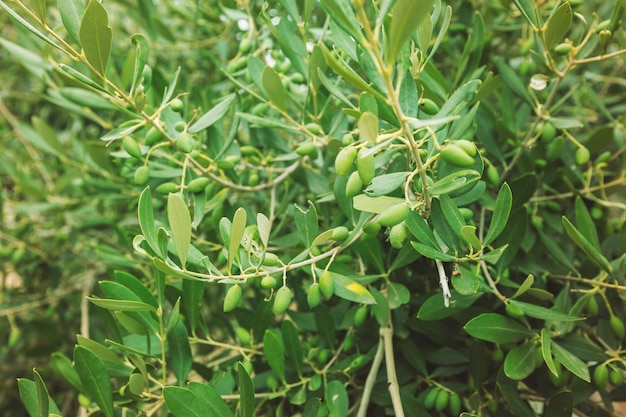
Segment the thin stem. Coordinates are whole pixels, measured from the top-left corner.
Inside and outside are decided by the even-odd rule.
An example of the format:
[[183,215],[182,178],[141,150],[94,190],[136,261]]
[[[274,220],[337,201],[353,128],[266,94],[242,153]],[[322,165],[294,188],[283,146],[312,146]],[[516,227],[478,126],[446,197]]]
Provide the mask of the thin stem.
[[380,332],[384,342],[385,359],[387,375],[388,388],[391,398],[395,417],[404,417],[404,413],[399,388],[395,365],[395,359],[393,349],[393,328],[391,322],[391,317],[389,317],[388,322],[386,326],[381,327]]
[[370,399],[376,380],[384,355],[384,340],[381,334],[376,353],[373,359],[363,390],[356,417],[366,417]]

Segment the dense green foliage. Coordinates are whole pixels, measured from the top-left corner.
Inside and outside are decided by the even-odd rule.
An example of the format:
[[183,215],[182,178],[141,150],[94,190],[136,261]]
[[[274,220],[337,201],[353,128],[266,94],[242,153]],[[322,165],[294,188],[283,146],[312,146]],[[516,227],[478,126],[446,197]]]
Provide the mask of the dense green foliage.
[[624,2],[534,1],[337,0],[217,0],[198,2],[0,1],[0,61],[3,83],[0,102],[1,253],[2,375],[0,409],[17,409],[21,400],[31,416],[76,414],[79,407],[93,415],[126,416],[404,416],[610,416],[615,402],[626,401],[624,338],[626,279],[626,142],[624,128]]

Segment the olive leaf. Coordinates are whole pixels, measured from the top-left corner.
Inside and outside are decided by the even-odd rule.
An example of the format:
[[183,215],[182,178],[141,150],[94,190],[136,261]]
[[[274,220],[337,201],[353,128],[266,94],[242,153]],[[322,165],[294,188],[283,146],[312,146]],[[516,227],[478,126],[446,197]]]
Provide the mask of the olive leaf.
[[86,8],[81,21],[79,32],[80,39],[86,59],[100,75],[104,76],[110,55],[112,44],[112,32],[111,28],[108,24],[108,14],[102,3],[96,0],[90,0]]

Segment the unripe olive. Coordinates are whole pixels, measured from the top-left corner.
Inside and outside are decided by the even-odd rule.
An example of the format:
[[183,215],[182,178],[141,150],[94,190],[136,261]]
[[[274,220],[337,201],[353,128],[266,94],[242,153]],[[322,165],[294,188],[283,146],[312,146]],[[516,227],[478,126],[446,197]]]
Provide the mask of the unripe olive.
[[607,386],[608,382],[609,372],[608,368],[606,364],[603,363],[596,366],[593,373],[593,381],[597,388],[602,392]]
[[470,166],[474,164],[474,158],[471,156],[462,148],[453,143],[447,145],[442,149],[440,154],[442,159],[447,162],[453,165],[461,167],[465,167]]
[[363,190],[363,182],[360,176],[356,170],[348,177],[348,180],[346,186],[346,195],[349,199],[353,197]]
[[565,55],[569,54],[572,49],[572,48],[571,44],[565,43],[559,43],[554,49],[556,54],[561,55]]
[[524,316],[524,312],[519,305],[510,303],[506,305],[505,310],[507,314],[508,315],[513,318],[520,318]]
[[275,278],[271,276],[264,276],[261,281],[261,287],[265,289],[271,289],[275,287],[277,282]]
[[334,278],[329,271],[324,271],[320,274],[319,279],[320,289],[322,293],[327,299],[331,297],[334,293]]
[[541,136],[542,140],[546,143],[551,143],[554,139],[556,136],[556,131],[557,131],[553,124],[549,122],[545,122],[542,129]]
[[223,312],[229,312],[235,309],[239,303],[242,297],[242,289],[238,284],[234,284],[236,285],[231,286],[227,292],[224,300],[223,307]]
[[155,191],[161,194],[167,194],[176,192],[178,189],[179,185],[173,182],[165,182],[156,187]]
[[275,69],[280,73],[285,73],[291,69],[292,64],[290,63],[292,62],[287,59],[277,62]]
[[357,149],[352,146],[347,146],[339,151],[335,159],[335,168],[338,175],[345,175],[349,170],[352,166],[357,156]]
[[246,329],[239,326],[235,328],[235,333],[237,337],[238,340],[244,345],[249,345],[251,342],[252,338],[250,332]]
[[611,40],[613,35],[611,30],[605,29],[604,29],[599,32],[599,37],[600,55],[602,55],[606,52],[608,45],[609,44]]
[[356,311],[354,316],[353,323],[355,327],[360,327],[364,322],[367,317],[368,310],[366,305],[361,305]]
[[596,164],[608,162],[612,155],[613,155],[611,151],[605,151],[598,156],[596,160]]
[[563,151],[565,144],[564,138],[562,136],[558,136],[549,144],[547,149],[546,156],[549,161],[553,161],[559,158]]
[[438,393],[435,402],[435,410],[440,412],[441,411],[447,407],[449,400],[450,395],[448,391],[441,389]]
[[353,143],[355,140],[352,134],[350,133],[346,133],[342,138],[342,144],[345,146],[347,146]]
[[288,307],[291,302],[292,295],[291,291],[288,287],[284,286],[277,290],[274,301],[273,309],[276,314],[282,314]]
[[305,142],[297,147],[295,150],[296,153],[301,156],[306,156],[315,157],[317,154],[317,149],[314,143],[312,142]]
[[278,387],[278,380],[272,375],[271,375],[267,377],[266,383],[268,388],[272,391],[276,391]]
[[596,299],[594,295],[590,296],[585,307],[588,314],[592,316],[596,316],[597,315],[599,311],[599,307]]
[[317,373],[312,376],[312,377],[309,382],[307,388],[311,391],[316,391],[321,388],[322,384],[322,378],[321,374]]
[[184,131],[186,127],[186,123],[183,121],[179,121],[175,123],[174,129],[178,132],[182,132]]
[[612,369],[609,374],[609,380],[611,384],[615,387],[619,386],[623,383],[624,379],[622,374],[618,371],[614,369]]
[[391,227],[389,234],[389,241],[391,246],[396,249],[402,249],[408,236],[408,231],[405,223],[401,222]]
[[474,214],[472,210],[466,207],[463,207],[459,208],[459,212],[460,212],[464,220],[468,221],[469,220],[473,217],[473,213]]
[[187,187],[190,192],[195,193],[200,192],[204,190],[208,184],[210,180],[206,177],[200,177],[195,179],[191,180],[187,186]]
[[228,170],[233,169],[240,160],[241,158],[238,156],[234,155],[230,155],[228,156],[227,156],[223,159],[217,161],[217,167],[223,170]]
[[124,136],[122,143],[124,150],[131,156],[137,158],[142,158],[142,153],[141,148],[137,142],[133,137],[129,136]]
[[419,100],[419,106],[420,110],[429,115],[433,115],[439,112],[439,108],[435,102],[430,99],[426,98],[423,98]]
[[90,398],[87,396],[81,393],[79,393],[78,396],[78,401],[81,406],[85,408],[90,408],[92,403]]
[[279,257],[275,254],[270,252],[266,252],[264,256],[262,264],[265,266],[273,266],[277,265],[279,261]]
[[260,180],[259,174],[256,172],[251,172],[248,179],[248,186],[253,187],[257,186],[259,184]]
[[486,172],[486,176],[489,183],[495,186],[499,185],[500,178],[499,173],[496,167],[492,165],[489,165]]
[[467,140],[461,139],[463,140],[458,140],[454,142],[454,144],[462,149],[470,156],[475,156],[477,152],[476,145],[472,142]]
[[192,136],[186,132],[182,132],[177,138],[176,143],[177,149],[184,153],[188,153],[192,151],[194,145],[194,141]]
[[378,233],[382,227],[379,223],[375,222],[371,222],[366,224],[365,224],[363,228],[364,233],[365,233],[369,235],[374,235]]
[[369,184],[375,176],[375,165],[374,156],[367,148],[362,148],[357,155],[356,161],[357,171],[360,178],[363,184]]
[[305,127],[308,131],[316,135],[322,135],[325,133],[324,132],[322,128],[319,124],[313,122],[305,124]]
[[453,392],[450,396],[449,400],[448,409],[449,409],[452,416],[458,416],[460,412],[461,408],[461,399],[459,395],[457,393]]
[[252,47],[253,43],[253,40],[251,36],[246,36],[241,39],[239,46],[239,51],[241,54],[245,54],[249,52]]
[[383,226],[391,227],[405,220],[409,213],[410,209],[408,205],[404,203],[401,203],[388,208],[381,213],[377,219],[377,222]]
[[343,226],[334,227],[331,237],[332,240],[337,241],[342,241],[346,239],[349,234],[349,231],[347,227]]
[[589,161],[590,157],[590,151],[585,147],[583,146],[578,148],[575,154],[575,160],[578,165],[584,165]]
[[259,103],[252,107],[251,111],[249,112],[253,115],[260,116],[265,114],[269,108],[269,104],[262,102],[263,103]]
[[141,166],[135,171],[133,180],[136,185],[143,185],[148,181],[150,172],[149,168],[146,166]]
[[501,362],[504,358],[504,351],[500,348],[498,347],[497,349],[492,352],[491,356],[493,361],[496,362]]
[[[415,178],[413,181],[417,192],[422,193],[423,189],[423,183],[421,179],[422,178]],[[434,184],[434,180],[429,176],[426,177],[427,181],[426,180],[428,188]]]
[[170,101],[170,107],[173,111],[178,112],[182,111],[184,107],[184,103],[178,98],[174,98],[174,99]]
[[239,148],[240,153],[244,156],[256,155],[258,151],[256,150],[258,149],[253,146],[248,145],[244,145]]
[[625,333],[625,329],[624,324],[620,318],[616,316],[612,315],[609,322],[610,326],[611,329],[618,341],[622,341],[624,339]]
[[316,282],[311,285],[307,290],[307,302],[310,308],[312,309],[319,305],[319,304],[321,300],[321,292],[319,283]]
[[350,334],[347,334],[343,342],[342,347],[344,351],[345,352],[349,352],[354,346],[355,339],[353,333],[348,333]]
[[318,364],[322,365],[327,363],[328,360],[330,355],[330,351],[329,350],[324,348],[325,349],[320,349],[317,353],[317,360]]
[[145,141],[144,141],[147,146],[151,146],[161,141],[164,137],[162,134],[156,127],[152,126],[147,132],[145,137]]
[[430,409],[434,408],[437,397],[439,392],[439,388],[431,388],[427,393],[425,397],[424,398],[424,406],[426,409]]

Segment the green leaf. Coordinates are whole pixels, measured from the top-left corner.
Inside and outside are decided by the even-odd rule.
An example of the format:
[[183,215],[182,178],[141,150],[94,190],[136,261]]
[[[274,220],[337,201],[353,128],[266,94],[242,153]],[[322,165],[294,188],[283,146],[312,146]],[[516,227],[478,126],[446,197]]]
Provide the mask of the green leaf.
[[502,78],[507,86],[517,95],[521,98],[525,100],[529,105],[533,106],[534,104],[532,98],[529,93],[525,84],[508,64],[502,59],[498,57],[495,61],[499,74]]
[[553,239],[549,237],[544,233],[539,230],[537,230],[538,235],[548,254],[553,257],[556,261],[567,268],[572,272],[577,273],[577,270],[569,256],[563,250]]
[[428,190],[432,197],[436,197],[445,194],[449,194],[462,188],[479,180],[481,176],[480,172],[473,170],[460,170],[455,172],[454,172],[435,182]]
[[52,369],[73,387],[76,391],[82,391],[82,386],[80,382],[80,379],[74,368],[72,366],[72,362],[63,353],[56,352],[51,355],[50,364]]
[[499,314],[493,313],[483,313],[467,322],[464,329],[467,333],[476,338],[494,343],[502,344],[507,343],[514,343],[528,338],[534,336],[534,333],[514,320]]
[[513,380],[522,380],[529,376],[535,369],[536,347],[536,342],[533,340],[529,340],[522,344],[512,349],[506,356],[504,363],[504,372],[506,376]]
[[494,211],[488,231],[483,243],[486,246],[493,242],[503,231],[508,221],[512,205],[512,195],[511,190],[508,184],[504,183],[501,187],[497,197]]
[[405,285],[398,283],[390,282],[388,286],[388,293],[389,309],[394,309],[398,308],[403,305],[409,303],[411,295],[408,289]]
[[135,34],[131,36],[131,40],[135,47],[135,60],[133,72],[133,78],[131,90],[133,93],[137,87],[141,82],[149,51],[149,46],[147,38],[141,34]]
[[558,371],[555,364],[552,356],[551,341],[551,334],[550,330],[544,327],[541,331],[541,344],[542,356],[545,363],[549,370],[554,376],[558,376]]
[[233,417],[233,412],[222,398],[212,386],[204,383],[190,382],[188,388],[203,404],[210,417]]
[[240,392],[240,417],[252,417],[254,414],[254,401],[255,395],[253,382],[242,363],[239,361],[237,368],[239,392]]
[[379,214],[389,208],[405,202],[404,198],[385,196],[381,196],[371,197],[364,194],[359,194],[353,198],[353,205],[355,210],[371,213]]
[[433,233],[426,220],[416,211],[411,211],[405,220],[405,222],[410,232],[421,242],[425,244],[430,247],[439,251],[439,245]]
[[37,388],[35,382],[25,378],[18,378],[18,387],[20,398],[30,417],[39,417],[39,405],[37,392]]
[[301,241],[308,247],[309,247],[318,234],[319,229],[317,212],[312,202],[308,201],[308,208],[304,209],[295,203],[294,208],[294,218]]
[[553,310],[534,304],[519,301],[515,300],[510,300],[510,303],[519,306],[524,312],[527,316],[548,321],[554,321],[558,322],[561,321],[566,322],[582,320],[584,319],[580,317],[573,316]]
[[243,207],[239,207],[236,211],[233,217],[232,228],[230,234],[230,239],[228,247],[228,270],[230,271],[234,260],[236,256],[239,252],[239,248],[240,244],[245,232],[246,225],[247,219],[247,215],[246,211]]
[[271,330],[266,330],[264,334],[263,343],[263,349],[266,360],[270,367],[277,375],[281,381],[285,382],[285,349],[282,340]]
[[188,128],[188,132],[192,134],[199,132],[206,129],[211,126],[216,122],[222,119],[230,107],[231,103],[235,99],[235,95],[233,94],[227,96],[202,116]]
[[430,259],[439,260],[445,262],[454,262],[457,258],[453,255],[445,253],[439,249],[434,248],[428,245],[418,242],[413,242],[412,240],[411,244],[415,250],[423,256]]
[[89,0],[81,21],[79,32],[80,42],[87,60],[100,75],[105,76],[107,66],[111,50],[112,42],[112,31],[108,23],[108,15],[106,10],[102,4],[97,0]]
[[357,23],[357,19],[352,8],[350,0],[321,0],[321,4],[329,16],[338,23],[340,27],[356,40],[359,40],[360,31]]
[[47,389],[41,376],[34,368],[33,373],[35,382],[37,395],[38,413],[37,413],[39,417],[48,417],[50,412],[49,407],[50,407],[49,396]]
[[297,128],[292,125],[284,123],[282,121],[268,117],[264,117],[256,116],[251,114],[236,112],[236,116],[241,118],[249,122],[254,126],[273,128],[289,131],[298,132],[298,128]]
[[270,101],[278,108],[283,111],[286,111],[287,98],[285,90],[279,75],[273,68],[266,66],[262,73],[262,84],[264,92]]
[[572,17],[573,13],[572,8],[569,2],[565,1],[553,11],[543,28],[546,49],[551,49],[564,38],[572,23]]
[[505,252],[509,245],[507,244],[505,245],[492,250],[489,252],[480,256],[480,259],[488,263],[492,264],[492,265],[497,263],[498,262],[500,258]]
[[534,4],[534,0],[512,0],[522,14],[531,25],[535,28],[539,27],[535,13]]
[[395,172],[387,174],[379,175],[373,178],[373,179],[364,191],[367,196],[372,197],[382,196],[390,193],[398,189],[404,184],[405,180],[410,173],[408,172]]
[[472,271],[460,265],[456,265],[459,272],[458,276],[453,275],[451,278],[451,282],[454,289],[460,294],[465,296],[469,295],[473,295],[477,293],[480,287],[481,277],[476,274]]
[[575,375],[583,380],[587,382],[591,382],[590,377],[589,370],[587,366],[583,361],[567,350],[556,343],[552,339],[551,345],[554,356],[554,358],[560,362],[563,366]]
[[103,362],[92,352],[88,349],[82,346],[76,346],[74,349],[74,367],[87,394],[95,402],[106,417],[114,417],[112,389],[107,369]]
[[366,304],[375,304],[375,299],[366,287],[358,282],[344,275],[329,270],[334,280],[334,294],[343,299],[357,303]]
[[140,228],[149,246],[158,256],[163,257],[164,255],[161,251],[158,242],[155,225],[150,188],[146,187],[141,194],[138,203],[138,216]]
[[477,251],[481,250],[482,246],[476,234],[476,227],[474,226],[466,225],[461,227],[461,235],[463,239],[473,247]]
[[[459,238],[464,238],[460,230],[465,226],[465,222],[459,210],[455,204],[449,196],[444,194],[440,196],[439,200],[441,211],[446,221],[452,230]],[[434,229],[437,231],[439,229]]]
[[584,202],[580,196],[578,196],[575,205],[576,225],[581,234],[589,241],[596,250],[600,251],[601,249],[597,230],[594,222]]
[[550,417],[570,417],[575,414],[573,414],[574,406],[574,402],[573,395],[572,391],[567,390],[558,393],[551,397],[548,403],[545,407],[543,412],[543,416]]
[[31,32],[49,44],[62,51],[67,55],[71,55],[71,54],[49,38],[44,34],[23,18],[7,5],[4,1],[0,0],[0,7],[6,10],[9,15],[10,15]]
[[377,116],[373,113],[366,111],[361,114],[358,121],[358,126],[360,137],[363,141],[371,143],[375,143],[378,136],[379,125],[379,121]]
[[[175,417],[206,417],[208,410],[203,401],[199,399],[197,395],[189,390],[184,388],[172,386],[167,386],[163,388],[163,395],[166,405],[174,416]],[[211,414],[208,416],[219,416],[216,414]]]
[[564,216],[562,216],[562,222],[569,237],[585,254],[591,258],[591,260],[608,273],[612,275],[612,267],[608,261],[585,237],[579,230],[575,228],[571,222]]
[[271,230],[271,221],[267,217],[267,216],[262,213],[257,213],[257,224],[259,233],[259,237],[264,247],[267,247],[269,243],[269,239]]
[[429,15],[436,0],[424,0],[420,1],[410,0],[397,0],[394,8],[393,13],[389,27],[389,42],[387,62],[389,64],[394,63],[398,53],[416,32],[418,27],[424,18]]
[[192,365],[192,355],[187,331],[184,324],[180,321],[179,321],[167,335],[167,341],[169,349],[168,363],[172,366],[179,386],[183,386],[185,384]]
[[344,385],[339,380],[332,380],[327,384],[325,392],[325,401],[331,416],[334,417],[344,417],[348,415],[349,401],[347,391]]
[[62,21],[65,28],[71,37],[80,45],[80,37],[79,32],[81,20],[85,9],[84,2],[81,0],[58,0],[57,2]]
[[[418,109],[418,103],[419,99],[415,81],[409,71],[406,73],[401,85],[398,98],[403,112],[407,117],[417,117]],[[425,22],[430,22],[432,31],[432,24],[429,14],[422,22],[423,27]],[[418,35],[424,34],[420,27],[418,30]],[[426,35],[430,41],[431,32]],[[424,50],[427,48],[421,48]]]
[[314,398],[309,398],[305,404],[304,409],[302,413],[302,417],[317,417],[321,402],[321,399],[316,397],[312,397]]
[[298,374],[301,376],[303,359],[303,349],[298,334],[296,326],[291,320],[284,320],[281,325],[281,331],[283,342],[285,346],[285,350],[288,357],[290,359]]
[[106,346],[102,344],[78,334],[76,337],[78,345],[82,346],[88,349],[101,359],[101,360],[111,362],[123,363],[123,361],[112,351]]
[[186,270],[186,263],[190,245],[191,237],[191,217],[187,205],[179,193],[170,193],[168,196],[167,211],[169,224],[175,249],[180,260],[182,269]]
[[417,314],[417,318],[423,320],[437,320],[457,314],[468,308],[482,296],[480,293],[475,295],[461,296],[455,290],[451,290],[452,298],[452,302],[449,307],[446,307],[444,303],[443,293],[439,292],[427,299],[420,308]]
[[509,298],[513,299],[517,298],[522,295],[529,289],[533,286],[534,282],[534,277],[532,274],[528,274],[528,275],[517,290],[516,291],[514,295]]
[[94,297],[86,297],[90,302],[97,306],[108,310],[119,311],[150,311],[155,312],[156,310],[150,305],[140,301],[125,300],[121,300],[105,299]]
[[497,386],[508,404],[513,414],[517,417],[537,417],[537,415],[530,407],[527,401],[521,397],[518,388],[518,383],[506,377],[503,371],[498,373],[497,380]]

